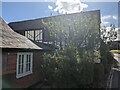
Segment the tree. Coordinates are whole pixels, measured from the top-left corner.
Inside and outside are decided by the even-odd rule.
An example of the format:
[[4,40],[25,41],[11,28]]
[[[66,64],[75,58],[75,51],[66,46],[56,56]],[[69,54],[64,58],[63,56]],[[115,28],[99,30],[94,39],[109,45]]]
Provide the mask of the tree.
[[[66,16],[49,18],[48,21],[43,20],[45,24],[45,26],[49,29],[51,38],[52,40],[58,48],[55,52],[49,54],[45,54],[44,57],[44,61],[43,68],[45,71],[45,75],[52,87],[69,87],[67,88],[74,87],[95,87],[95,85],[99,85],[98,86],[100,85],[94,81],[96,81],[94,78],[95,74],[99,76],[98,72],[101,72],[98,70],[97,74],[94,70],[94,61],[99,59],[101,58],[100,53],[100,42],[99,25],[100,23],[97,15],[95,13],[94,15],[88,14],[84,15],[80,14],[83,16],[78,15],[74,16],[70,15]],[[102,84],[104,84],[103,83],[99,83]],[[100,78],[99,81],[100,82]],[[94,82],[94,86],[93,84]]]
[[110,23],[110,27],[104,27],[106,26],[102,27],[101,28],[101,37],[105,43],[114,41],[117,37],[117,31],[115,31],[115,25],[111,24]]

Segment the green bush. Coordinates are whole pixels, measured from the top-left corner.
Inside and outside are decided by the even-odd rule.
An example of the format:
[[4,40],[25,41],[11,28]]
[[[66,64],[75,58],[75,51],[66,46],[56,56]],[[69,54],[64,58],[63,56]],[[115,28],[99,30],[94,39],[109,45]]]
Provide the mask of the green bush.
[[74,49],[72,48],[73,49],[68,49],[59,51],[55,53],[49,54],[44,54],[44,61],[43,68],[45,72],[45,75],[48,80],[48,81],[51,86],[51,87],[72,88],[86,88],[98,86],[96,87],[102,87],[103,85],[103,78],[102,80],[103,74],[103,70],[101,65],[100,64],[96,65],[93,61],[89,61],[89,58],[86,58],[88,53],[86,52],[82,53],[83,57],[81,59],[80,53]]

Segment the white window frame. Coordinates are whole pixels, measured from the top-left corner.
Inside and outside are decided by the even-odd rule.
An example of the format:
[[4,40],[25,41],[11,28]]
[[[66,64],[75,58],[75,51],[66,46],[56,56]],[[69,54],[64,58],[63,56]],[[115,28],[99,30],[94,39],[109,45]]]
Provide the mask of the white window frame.
[[39,30],[33,30],[25,31],[25,36],[30,39],[33,40],[37,41],[38,42],[42,42],[43,38],[43,30],[41,29]]
[[[31,52],[18,52],[17,55],[17,59],[16,72],[16,78],[20,78],[30,74],[32,74],[33,69],[32,71],[33,63],[33,53]],[[19,68],[19,64],[20,66],[19,61],[20,59],[19,58],[20,54],[21,56],[24,55],[23,66],[23,73],[20,73],[18,72]],[[26,68],[27,64],[26,66],[27,62],[26,64],[27,60],[27,55],[30,55],[31,59],[30,57],[30,70],[28,71],[26,71]]]

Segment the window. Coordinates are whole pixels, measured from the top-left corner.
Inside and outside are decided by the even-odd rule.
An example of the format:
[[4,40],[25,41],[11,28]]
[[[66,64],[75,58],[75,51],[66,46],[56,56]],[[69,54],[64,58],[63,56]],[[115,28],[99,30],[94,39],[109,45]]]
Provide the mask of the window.
[[25,36],[30,39],[33,40],[38,41],[36,42],[41,42],[42,40],[42,30],[32,30],[28,31],[25,31]]
[[35,30],[35,41],[42,41],[42,30]]
[[32,67],[33,57],[33,53],[21,52],[23,53],[18,53],[17,56],[17,64],[16,77],[18,78],[28,75],[32,73]]
[[34,40],[34,31],[32,30],[30,31],[25,31],[25,36],[30,39],[33,40]]

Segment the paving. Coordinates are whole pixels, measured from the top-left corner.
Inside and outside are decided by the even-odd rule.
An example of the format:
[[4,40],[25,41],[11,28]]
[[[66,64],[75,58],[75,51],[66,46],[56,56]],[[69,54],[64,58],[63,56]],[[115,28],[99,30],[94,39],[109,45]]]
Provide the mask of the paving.
[[114,54],[114,59],[118,62],[118,66],[120,66],[120,54],[114,53],[113,56]]
[[[115,68],[113,67],[111,70],[111,72],[109,80],[108,88],[116,88],[118,90],[120,90],[120,54],[118,54],[114,53],[113,56],[114,54],[114,58],[117,62],[117,66],[119,67]],[[110,89],[108,89],[108,90],[109,90]]]

